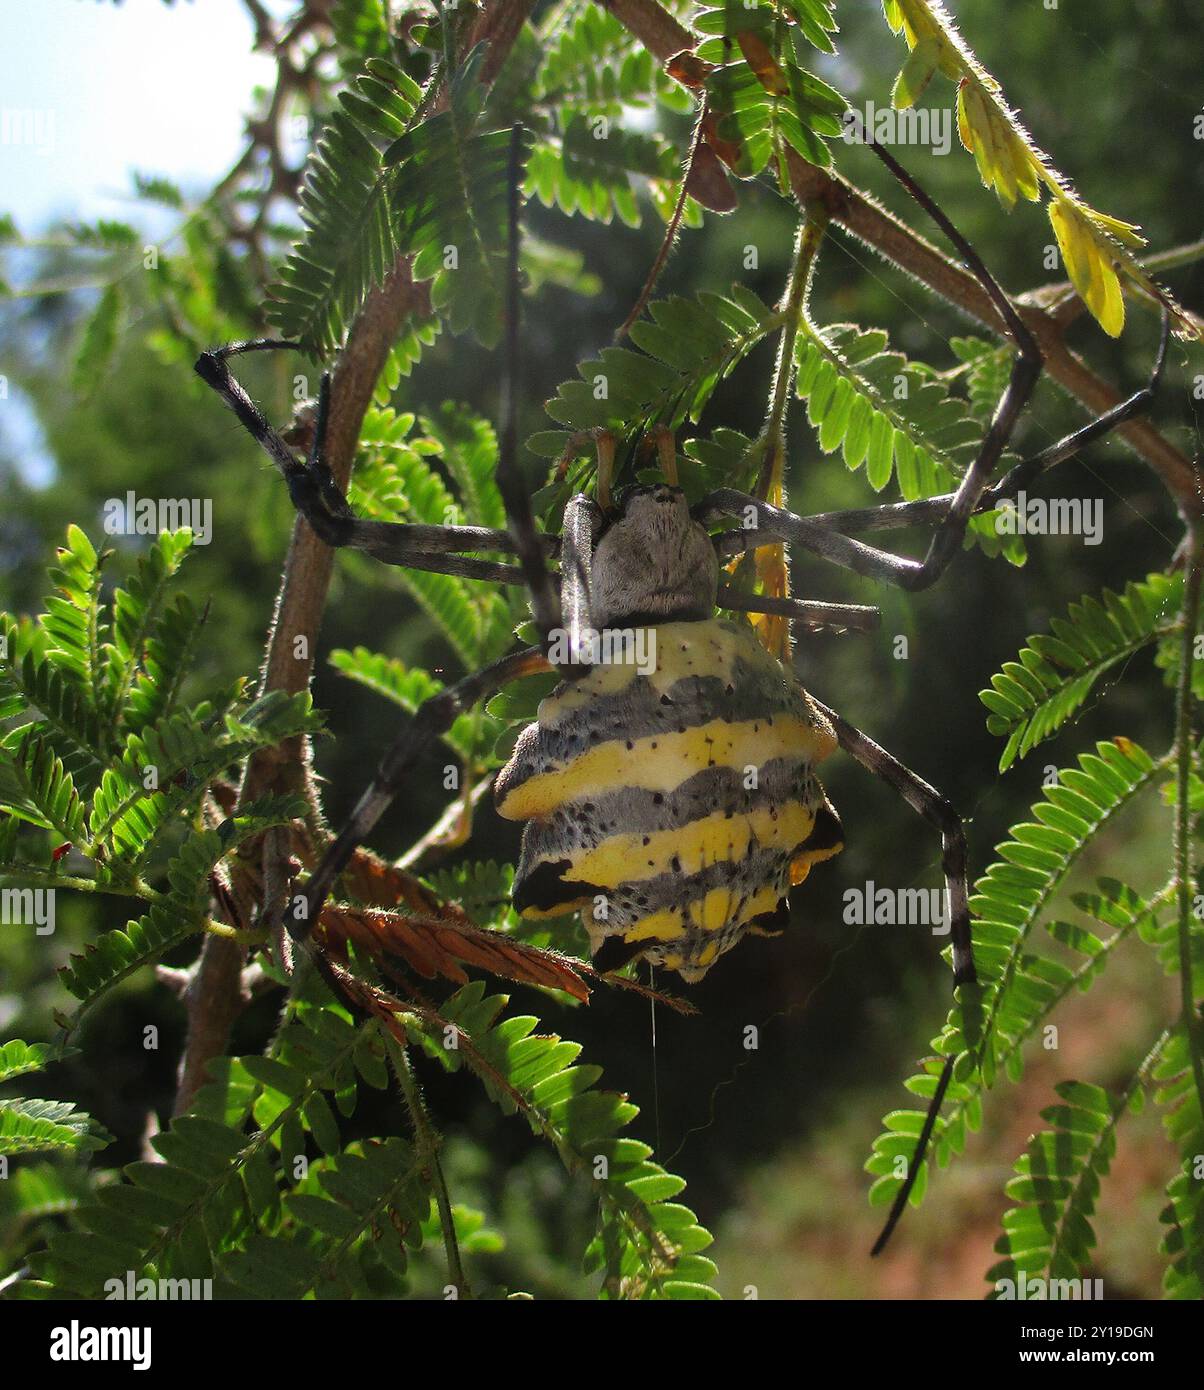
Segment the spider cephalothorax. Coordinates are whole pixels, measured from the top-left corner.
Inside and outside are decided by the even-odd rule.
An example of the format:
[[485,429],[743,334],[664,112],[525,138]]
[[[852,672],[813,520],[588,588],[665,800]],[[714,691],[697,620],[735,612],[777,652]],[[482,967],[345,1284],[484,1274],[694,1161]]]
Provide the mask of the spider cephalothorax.
[[714,611],[719,579],[719,564],[707,529],[692,518],[683,490],[668,483],[629,487],[617,499],[614,517],[605,526],[593,552],[591,568],[591,613],[597,627],[644,621],[692,620],[710,616]]

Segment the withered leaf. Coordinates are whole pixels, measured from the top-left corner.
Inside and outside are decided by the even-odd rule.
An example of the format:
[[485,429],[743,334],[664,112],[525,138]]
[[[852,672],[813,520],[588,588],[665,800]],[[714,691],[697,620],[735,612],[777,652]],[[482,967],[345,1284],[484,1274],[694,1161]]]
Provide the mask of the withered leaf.
[[709,144],[703,141],[697,145],[686,179],[686,193],[700,204],[713,212],[726,213],[735,209],[738,201],[721,161]]
[[697,89],[703,85],[708,74],[713,71],[715,65],[701,59],[690,50],[683,50],[670,58],[666,63],[664,69],[667,75],[688,88]]
[[318,944],[344,957],[348,944],[379,961],[399,960],[425,979],[441,977],[462,985],[469,980],[463,968],[468,965],[513,981],[559,989],[586,1003],[590,990],[578,972],[578,962],[559,953],[527,945],[500,932],[477,927],[455,909],[440,907],[438,914],[397,912],[335,905],[324,908],[314,935]]
[[755,32],[745,31],[734,36],[750,68],[764,89],[772,95],[782,96],[789,94],[789,81],[768,44]]
[[709,109],[703,119],[702,143],[711,149],[726,166],[738,173],[743,159],[743,147],[740,142],[728,139],[721,135],[719,130],[720,116]]

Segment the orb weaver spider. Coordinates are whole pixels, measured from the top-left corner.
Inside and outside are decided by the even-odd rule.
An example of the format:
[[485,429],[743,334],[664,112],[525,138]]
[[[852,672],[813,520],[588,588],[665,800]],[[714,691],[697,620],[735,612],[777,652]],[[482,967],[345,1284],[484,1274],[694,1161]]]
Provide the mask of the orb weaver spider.
[[[673,436],[660,426],[641,442],[657,452],[664,481],[610,491],[616,440],[598,433],[597,499],[580,492],[566,504],[559,537],[539,531],[519,465],[515,410],[519,353],[519,128],[512,144],[505,376],[496,480],[509,528],[376,522],[356,516],[324,459],[330,376],[323,377],[311,446],[301,461],[232,375],[228,361],[241,353],[299,345],[274,339],[236,343],[201,354],[195,367],[279,468],[297,510],[328,545],[362,550],[385,563],[527,588],[539,640],[448,686],[422,704],[384,753],[373,781],[285,914],[287,932],[340,988],[310,937],[335,883],[402,787],[420,752],[460,715],[526,675],[555,670],[562,678],[496,780],[500,813],[526,822],[514,906],[528,915],[584,914],[596,969],[610,972],[642,957],[696,981],[747,932],[771,931],[788,917],[786,895],[813,864],[840,851],[842,827],[813,772],[837,746],[885,782],[940,833],[955,992],[968,1010],[977,984],[971,937],[966,842],[962,821],[946,797],[865,734],[805,691],[788,667],[762,647],[750,627],[716,617],[716,610],[778,615],[807,628],[872,626],[876,609],[738,592],[720,582],[724,562],[770,543],[782,543],[876,580],[917,592],[938,581],[962,546],[968,522],[1151,404],[1167,353],[1167,314],[1149,383],[1114,408],[991,481],[1043,367],[1035,337],[976,252],[924,190],[880,144],[869,145],[943,233],[983,287],[1016,349],[1008,381],[974,459],[952,494],[803,518],[760,496],[722,487],[690,506],[677,482]],[[955,1069],[946,1056],[905,1176],[873,1253],[882,1250],[908,1201]],[[661,652],[652,671],[596,658],[598,633],[651,631]],[[876,530],[929,525],[934,529],[922,560],[903,556],[856,539]],[[490,553],[513,555],[518,564],[480,558]]]

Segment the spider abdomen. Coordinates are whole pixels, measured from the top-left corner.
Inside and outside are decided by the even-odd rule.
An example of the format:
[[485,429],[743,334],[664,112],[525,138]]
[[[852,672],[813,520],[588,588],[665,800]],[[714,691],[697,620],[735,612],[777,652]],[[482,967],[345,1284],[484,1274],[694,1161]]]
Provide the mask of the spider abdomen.
[[647,628],[649,661],[644,665],[598,665],[578,681],[562,683],[543,703],[496,782],[496,799],[502,816],[527,821],[514,888],[515,905],[525,916],[550,917],[580,910],[589,932],[596,963],[607,969],[640,955],[696,980],[747,931],[783,924],[787,891],[817,861],[839,851],[841,830],[814,772],[835,745],[835,734],[783,668],[743,624],[714,618]]

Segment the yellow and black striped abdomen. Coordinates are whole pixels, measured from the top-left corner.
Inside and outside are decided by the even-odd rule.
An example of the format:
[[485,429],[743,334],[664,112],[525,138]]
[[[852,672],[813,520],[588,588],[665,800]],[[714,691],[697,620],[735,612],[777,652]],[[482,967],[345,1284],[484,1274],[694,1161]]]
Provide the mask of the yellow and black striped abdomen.
[[609,969],[640,955],[696,980],[748,930],[784,924],[786,892],[816,862],[840,850],[840,828],[813,770],[835,745],[834,733],[746,624],[714,619],[655,627],[652,668],[644,675],[633,665],[598,665],[578,681],[562,683],[540,706],[537,722],[526,729],[496,783],[497,808],[504,817],[527,821],[514,889],[515,906],[526,916],[552,916],[582,910],[597,965]]

